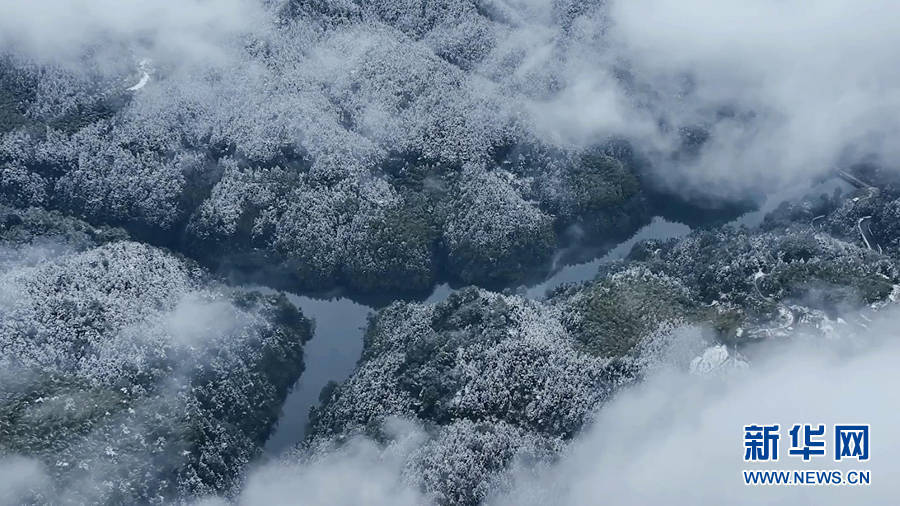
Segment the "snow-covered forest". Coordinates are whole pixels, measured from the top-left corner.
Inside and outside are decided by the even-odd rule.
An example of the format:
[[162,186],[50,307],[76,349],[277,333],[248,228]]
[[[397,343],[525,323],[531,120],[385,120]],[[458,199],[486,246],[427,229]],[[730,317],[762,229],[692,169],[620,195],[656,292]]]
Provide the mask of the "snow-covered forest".
[[[829,371],[870,395],[858,419],[876,426],[900,423],[895,413],[879,408],[896,399],[895,325],[900,317],[900,56],[900,8],[885,0],[860,5],[846,0],[724,3],[707,0],[245,0],[164,2],[52,1],[0,5],[0,504],[520,504],[651,503],[718,504],[737,499],[724,483],[689,483],[659,479],[648,486],[636,470],[654,461],[645,449],[623,450],[640,426],[661,442],[666,457],[696,436],[687,427],[706,413],[734,426],[759,420],[734,420],[754,384],[830,381]],[[329,325],[360,306],[371,309],[345,371],[326,371]],[[900,493],[886,477],[900,466],[883,462],[882,479],[857,504]],[[769,503],[834,502],[809,489],[766,498]],[[691,231],[667,238],[639,239],[662,220]],[[324,320],[311,300],[333,300],[338,317]],[[815,417],[837,413],[813,396],[807,400]],[[579,264],[575,282],[546,283]],[[786,393],[772,405],[798,406]]]

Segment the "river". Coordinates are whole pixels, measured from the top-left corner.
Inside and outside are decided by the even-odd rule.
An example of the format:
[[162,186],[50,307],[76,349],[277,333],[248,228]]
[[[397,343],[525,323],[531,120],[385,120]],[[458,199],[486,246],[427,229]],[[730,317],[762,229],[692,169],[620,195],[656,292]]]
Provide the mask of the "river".
[[[288,293],[288,298],[301,309],[306,317],[315,319],[315,335],[304,347],[305,370],[284,403],[282,417],[265,447],[268,456],[276,456],[303,439],[310,409],[317,404],[320,391],[330,381],[342,382],[351,374],[362,351],[363,337],[368,315],[375,312],[376,308],[356,302],[346,297],[316,298]],[[557,264],[544,280],[518,288],[527,298],[542,299],[547,292],[563,284],[592,280],[603,263],[624,258],[637,241],[649,239],[664,239],[684,236],[692,230],[686,225],[655,217],[651,222],[640,229],[630,238],[609,249],[601,256],[582,263],[565,264],[558,260],[573,252],[562,251],[557,256]],[[444,282],[436,286],[423,303],[436,303],[445,299],[455,290]]]

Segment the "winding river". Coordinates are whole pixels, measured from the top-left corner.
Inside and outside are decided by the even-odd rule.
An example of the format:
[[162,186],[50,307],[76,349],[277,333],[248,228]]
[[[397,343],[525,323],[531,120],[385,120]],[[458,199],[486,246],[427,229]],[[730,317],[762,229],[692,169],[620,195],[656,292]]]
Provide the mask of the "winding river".
[[[330,381],[342,382],[352,373],[362,350],[362,339],[369,315],[378,309],[341,296],[321,298],[288,294],[291,301],[302,309],[305,316],[315,319],[316,325],[314,336],[304,347],[306,368],[285,402],[281,419],[265,447],[266,455],[277,456],[303,439],[310,409],[317,404],[320,391]],[[657,216],[628,239],[607,250],[585,250],[571,249],[558,252],[550,273],[541,280],[524,286],[516,287],[518,292],[532,299],[543,299],[550,290],[567,283],[575,283],[593,279],[602,264],[625,258],[635,244],[641,240],[678,238],[686,235],[692,230],[689,226]],[[765,216],[782,202],[796,197],[804,193],[830,193],[836,188],[848,189],[847,185],[835,177],[811,188],[790,190],[771,197],[756,209],[746,213],[729,223],[734,226],[754,227],[760,224]],[[435,304],[445,299],[456,290],[444,282],[436,286],[422,302]],[[582,262],[565,262],[566,257],[593,258]],[[262,291],[272,290],[260,287]]]
[[[330,381],[342,382],[353,372],[357,360],[361,354],[363,337],[368,315],[376,311],[374,307],[364,305],[342,296],[326,299],[288,294],[289,299],[303,310],[304,315],[316,321],[314,337],[304,346],[306,369],[284,403],[282,417],[265,447],[268,456],[277,456],[303,439],[310,409],[317,404],[320,391]],[[529,298],[540,299],[549,291],[563,284],[579,282],[594,279],[601,264],[625,258],[635,243],[643,240],[682,237],[692,230],[686,225],[655,217],[651,222],[640,229],[630,238],[607,250],[604,255],[582,263],[557,265],[546,278],[533,284],[520,287],[520,291]],[[455,290],[445,283],[436,286],[423,303],[435,303],[444,300]],[[567,252],[563,250],[556,258],[563,258]]]

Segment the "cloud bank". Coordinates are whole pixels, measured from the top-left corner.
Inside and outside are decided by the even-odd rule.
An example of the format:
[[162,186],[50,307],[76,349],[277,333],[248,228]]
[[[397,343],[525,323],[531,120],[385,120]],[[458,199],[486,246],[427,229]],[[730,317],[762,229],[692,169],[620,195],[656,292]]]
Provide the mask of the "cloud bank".
[[396,439],[386,448],[364,437],[353,438],[336,449],[324,451],[298,463],[277,463],[263,467],[251,475],[237,503],[251,505],[280,504],[302,504],[312,506],[351,506],[359,504],[409,506],[427,504],[427,499],[405,481],[402,476],[405,460],[425,438],[424,433],[413,423],[395,419],[387,422],[385,431]]
[[894,141],[900,130],[900,119],[895,113],[900,106],[900,59],[894,49],[900,42],[900,10],[894,2],[879,0],[863,3],[846,0],[817,1],[814,9],[807,3],[794,0],[719,2],[712,0],[614,0],[605,14],[580,17],[571,30],[582,30],[588,43],[569,47],[564,89],[549,100],[537,103],[535,110],[543,121],[536,126],[546,134],[581,141],[597,135],[627,135],[655,158],[656,174],[677,190],[732,196],[773,189],[826,174],[835,167],[865,161],[894,165],[900,160],[900,149]]
[[813,10],[805,2],[765,0],[722,3],[709,0],[639,0],[612,4],[613,38],[624,51],[636,74],[645,75],[651,83],[671,83],[670,96],[661,96],[664,114],[682,124],[700,124],[708,127],[711,137],[695,161],[691,161],[681,175],[692,185],[718,184],[733,192],[748,191],[762,182],[772,189],[801,177],[814,177],[838,166],[869,159],[894,166],[900,159],[895,141],[900,128],[900,118],[892,112],[900,109],[900,59],[894,49],[900,42],[900,9],[891,1],[857,2],[842,0],[818,2]]
[[[490,504],[688,504],[887,504],[900,494],[900,484],[891,478],[900,474],[900,461],[893,457],[900,448],[900,437],[894,429],[900,422],[900,416],[894,408],[900,397],[895,387],[900,378],[896,365],[900,351],[894,335],[900,313],[896,311],[875,323],[864,342],[847,340],[828,342],[800,339],[791,343],[770,343],[750,368],[725,376],[696,376],[672,370],[660,370],[643,383],[623,393],[599,411],[596,422],[575,441],[561,460],[550,468],[520,470],[520,477],[511,491],[495,497]],[[834,423],[871,423],[870,462],[833,462],[833,443],[829,442],[826,456],[808,463],[784,453],[789,441],[785,433],[793,423],[824,423],[829,431]],[[743,485],[741,469],[872,469],[871,487],[750,487]],[[756,465],[743,462],[742,426],[753,423],[780,423],[783,430],[780,462]]]

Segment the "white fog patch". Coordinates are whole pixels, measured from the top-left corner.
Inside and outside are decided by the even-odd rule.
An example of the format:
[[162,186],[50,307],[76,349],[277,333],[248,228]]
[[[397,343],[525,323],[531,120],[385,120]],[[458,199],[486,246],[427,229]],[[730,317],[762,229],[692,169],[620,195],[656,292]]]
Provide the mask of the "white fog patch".
[[171,311],[163,314],[160,322],[166,334],[171,336],[172,341],[182,346],[204,346],[210,341],[230,334],[247,322],[242,322],[242,314],[228,301],[215,299],[198,292],[191,292],[182,297]]
[[28,503],[34,496],[34,492],[46,489],[51,485],[49,478],[45,472],[41,463],[34,459],[13,455],[11,456],[0,456],[0,506],[10,506]]
[[[593,425],[574,441],[559,462],[549,467],[519,469],[519,477],[512,489],[489,500],[490,505],[567,504],[797,504],[891,503],[900,491],[900,484],[891,478],[900,474],[900,461],[893,457],[900,448],[900,436],[894,429],[900,425],[900,415],[895,408],[900,398],[898,391],[900,347],[894,336],[900,314],[896,311],[881,317],[862,339],[827,341],[799,338],[791,343],[769,343],[763,357],[757,357],[749,368],[731,368],[728,374],[694,375],[671,368],[656,369],[646,381],[621,393],[599,411]],[[783,430],[794,423],[837,423],[869,423],[872,427],[869,463],[834,462],[830,453],[817,462],[807,463],[783,453],[780,461],[759,469],[872,469],[871,487],[745,487],[740,470],[754,467],[743,462],[742,426],[754,423],[780,423]],[[710,359],[723,354],[707,350],[702,356]]]
[[[814,10],[799,0],[718,2],[714,0],[613,0],[604,8],[590,10],[576,18],[566,30],[570,38],[562,48],[554,48],[543,21],[531,21],[511,31],[494,52],[525,52],[534,69],[533,75],[524,63],[518,67],[531,100],[525,102],[539,137],[582,146],[611,135],[628,138],[653,159],[657,175],[681,194],[695,193],[710,196],[740,197],[755,192],[776,191],[792,183],[804,183],[837,167],[862,160],[896,164],[900,161],[900,149],[893,140],[900,128],[900,63],[896,48],[900,42],[900,8],[891,0],[877,0],[860,4],[851,0],[818,1]],[[682,146],[682,127],[702,127],[710,135],[696,155],[672,157]],[[545,96],[536,92],[549,74],[558,86]]]
[[48,0],[40,2],[3,2],[0,6],[0,48],[10,49],[40,61],[65,64],[74,63],[87,48],[98,47],[103,51],[112,50],[108,46],[124,45],[146,50],[169,61],[221,59],[227,54],[222,50],[236,37],[258,27],[265,14],[261,3],[250,0],[197,0],[154,2],[135,0]]
[[299,463],[277,463],[266,466],[251,474],[238,502],[250,506],[274,504],[302,504],[310,506],[351,506],[361,504],[376,506],[409,506],[427,504],[427,499],[403,480],[403,467],[408,457],[425,439],[424,434],[418,426],[410,422],[392,418],[385,423],[385,431],[395,439],[389,445],[383,446],[365,437],[355,437],[336,448],[320,452]]
[[[273,299],[238,293],[207,278],[196,266],[165,251],[130,241],[119,241],[0,274],[0,387],[0,495],[0,504],[162,502],[177,486],[179,497],[228,489],[258,452],[255,441],[264,436],[273,420],[267,413],[277,409],[283,398],[276,375],[299,375],[299,370],[269,371],[273,368],[298,366],[303,329],[294,334],[272,314],[282,308]],[[225,462],[229,468],[210,470],[216,482],[204,482],[194,471],[206,462]],[[294,361],[268,359],[273,349]],[[40,461],[12,458],[10,451],[36,457]]]
[[[657,91],[650,102],[671,125],[696,124],[708,126],[711,136],[698,159],[675,171],[661,166],[660,176],[691,188],[733,193],[772,188],[824,173],[837,165],[870,155],[891,165],[900,161],[900,149],[891,140],[900,129],[900,118],[894,113],[900,106],[900,58],[895,49],[900,43],[900,11],[894,1],[878,0],[863,3],[846,0],[818,1],[813,11],[806,2],[790,1],[637,0],[613,2],[611,9],[611,44],[624,56],[637,79],[648,83]],[[605,105],[606,96],[598,94],[595,101]]]
[[60,240],[52,238],[40,237],[28,243],[16,245],[8,244],[0,245],[0,274],[12,271],[19,268],[35,266],[41,263],[64,255],[73,252],[74,248]]
[[74,248],[60,240],[52,238],[41,237],[31,242],[19,245],[7,244],[0,245],[0,315],[23,299],[26,295],[21,288],[15,281],[17,271],[36,266],[44,262],[52,260],[74,252]]

